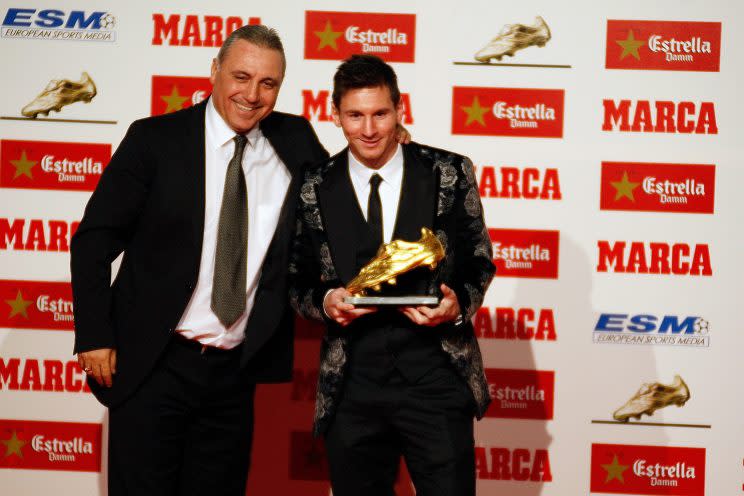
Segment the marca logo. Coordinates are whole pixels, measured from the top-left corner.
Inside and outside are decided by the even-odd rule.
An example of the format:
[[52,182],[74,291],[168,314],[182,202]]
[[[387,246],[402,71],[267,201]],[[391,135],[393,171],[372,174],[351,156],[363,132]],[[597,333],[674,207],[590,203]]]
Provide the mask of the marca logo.
[[714,213],[715,176],[715,165],[709,165],[616,162],[602,162],[600,205],[601,210],[622,210],[697,213]]
[[634,69],[719,72],[721,36],[721,22],[640,21],[631,20],[608,20],[607,25],[606,56],[606,69]]
[[485,372],[489,385],[489,390],[493,401],[486,413],[486,417],[505,418],[534,419],[548,420],[553,419],[554,392],[554,371],[548,371],[488,368]]
[[492,447],[475,446],[475,453],[476,475],[478,479],[515,481],[526,482],[552,482],[549,453],[547,449],[537,449]]
[[593,444],[591,464],[591,492],[642,495],[659,495],[704,496],[705,482],[705,448],[700,448],[602,444]]
[[353,54],[374,54],[389,62],[415,62],[415,46],[416,16],[411,14],[338,12],[307,11],[305,26],[305,59],[336,60],[346,59]]
[[0,217],[0,250],[9,249],[31,251],[60,251],[65,252],[69,251],[69,243],[72,236],[77,229],[79,222],[71,222],[59,220],[25,219],[10,219]]
[[597,272],[606,272],[651,274],[703,276],[712,276],[712,271],[708,244],[696,244],[692,247],[685,243],[676,243],[672,244],[660,242],[631,242],[629,246],[625,241],[616,241],[611,245],[609,241],[600,240],[596,243],[598,247],[598,259]]
[[22,420],[0,420],[0,468],[100,472],[101,464],[102,424],[62,422],[46,422]]
[[65,11],[56,9],[8,8],[5,14],[1,29],[2,37],[9,38],[86,41],[101,41],[112,42],[116,40],[116,18],[110,13],[103,11],[88,12],[79,10]]
[[174,112],[197,104],[208,98],[212,91],[212,85],[207,77],[154,76],[152,76],[151,107],[151,115],[159,115]]
[[639,100],[634,103],[630,100],[620,100],[618,104],[614,100],[604,99],[603,104],[604,112],[603,131],[640,132],[655,133],[718,134],[714,104],[710,102],[700,102],[699,107],[695,102],[685,101],[676,103],[671,101],[656,101],[652,113],[650,100]]
[[[302,90],[303,105],[302,116],[311,121],[328,122],[332,122],[332,101],[329,90],[321,90],[315,93],[311,90]],[[402,108],[403,124],[413,124],[414,122],[411,108],[410,95],[406,93],[400,93],[401,100],[400,101]]]
[[70,283],[9,280],[0,280],[0,327],[11,328],[43,329],[58,330],[74,330],[72,292]]
[[290,444],[289,477],[292,480],[327,481],[329,476],[327,458],[324,444],[322,440],[313,436],[311,432],[303,431],[292,431],[290,434]]
[[254,25],[261,24],[261,19],[257,17],[249,17],[245,22],[242,17],[232,16],[228,17],[207,15],[206,16],[170,14],[152,13],[153,31],[152,45],[162,45],[166,43],[171,46],[187,46],[220,47],[228,36],[235,30],[247,24]]
[[710,322],[700,316],[684,316],[668,315],[660,316],[647,314],[601,313],[593,332],[593,342],[603,344],[629,344],[704,347],[709,347]]
[[0,357],[0,390],[4,389],[12,391],[37,391],[75,393],[90,393],[85,375],[76,360],[69,360],[65,362],[60,360],[46,359],[42,360],[33,358],[6,358]]
[[111,144],[68,143],[56,142],[0,140],[0,188],[15,188],[90,191],[94,190],[103,171],[111,157]]
[[558,279],[559,231],[522,230],[490,228],[489,233],[493,248],[494,263],[496,267],[496,276],[503,277],[518,277],[547,278]]
[[468,87],[453,87],[452,133],[462,135],[484,135],[530,137],[544,137],[561,138],[563,132],[564,90]]
[[478,184],[481,198],[537,199],[546,200],[562,200],[558,170],[554,168],[541,169],[530,167],[519,168],[511,167],[476,166],[476,175],[479,179]]
[[480,339],[490,339],[555,341],[557,337],[554,314],[552,309],[540,309],[499,307],[492,310],[487,307],[480,307],[475,315],[473,323],[476,337]]

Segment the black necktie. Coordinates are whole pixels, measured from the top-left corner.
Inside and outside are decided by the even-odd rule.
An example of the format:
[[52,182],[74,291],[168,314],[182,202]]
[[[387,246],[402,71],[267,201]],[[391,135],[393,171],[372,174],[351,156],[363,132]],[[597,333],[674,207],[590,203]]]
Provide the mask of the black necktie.
[[246,184],[242,166],[242,158],[247,139],[244,135],[236,135],[233,139],[235,146],[234,154],[228,165],[218,227],[211,304],[211,309],[225,327],[231,327],[244,312],[246,303],[247,242],[248,222]]
[[371,187],[368,200],[367,215],[367,221],[372,238],[377,246],[383,245],[383,226],[382,209],[379,191],[379,186],[382,181],[380,174],[373,174],[370,179],[370,183]]

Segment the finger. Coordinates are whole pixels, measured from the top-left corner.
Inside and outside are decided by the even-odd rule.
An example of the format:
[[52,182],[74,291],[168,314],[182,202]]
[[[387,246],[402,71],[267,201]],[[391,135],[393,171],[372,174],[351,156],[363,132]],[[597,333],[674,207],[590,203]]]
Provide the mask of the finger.
[[100,368],[102,380],[106,387],[111,387],[112,383],[112,377],[111,375],[110,364],[108,360],[101,362]]
[[340,302],[335,305],[336,309],[341,312],[347,312],[355,309],[356,308],[354,305],[346,303]]
[[100,364],[95,364],[97,365],[92,366],[92,370],[90,374],[96,381],[99,385],[103,385],[103,377]]
[[415,309],[424,316],[429,319],[440,317],[443,312],[440,307],[432,308],[427,307],[423,306],[420,306]]
[[415,308],[411,307],[408,311],[407,314],[411,319],[414,322],[420,325],[427,325],[429,319],[425,316]]
[[441,290],[444,296],[446,297],[450,295],[454,295],[454,291],[445,284],[443,282],[440,287]]
[[109,358],[109,362],[110,366],[111,374],[116,374],[116,366],[117,358],[116,351],[115,349],[111,351]]

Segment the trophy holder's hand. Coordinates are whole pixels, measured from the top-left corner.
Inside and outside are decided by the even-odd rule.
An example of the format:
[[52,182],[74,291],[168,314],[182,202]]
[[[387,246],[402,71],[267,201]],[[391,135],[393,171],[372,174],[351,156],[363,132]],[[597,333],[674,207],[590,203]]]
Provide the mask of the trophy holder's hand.
[[348,325],[356,319],[364,315],[377,311],[377,307],[357,307],[351,304],[344,302],[344,298],[353,295],[345,288],[336,288],[328,293],[325,297],[323,303],[323,307],[324,311],[329,318],[344,327]]
[[398,309],[413,322],[419,325],[433,327],[445,323],[457,320],[461,314],[461,310],[456,295],[453,290],[444,284],[441,284],[440,288],[443,294],[441,301],[437,307],[431,308],[424,306],[419,306],[415,307],[409,306],[401,307]]

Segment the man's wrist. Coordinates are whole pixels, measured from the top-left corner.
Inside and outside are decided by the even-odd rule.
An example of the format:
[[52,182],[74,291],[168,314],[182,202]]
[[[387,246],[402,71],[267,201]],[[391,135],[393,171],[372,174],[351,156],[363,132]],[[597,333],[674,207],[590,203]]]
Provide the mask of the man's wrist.
[[326,309],[326,300],[330,294],[331,293],[336,289],[334,288],[327,290],[323,298],[322,303],[322,309],[324,314],[328,319],[332,319],[330,315],[328,313]]

